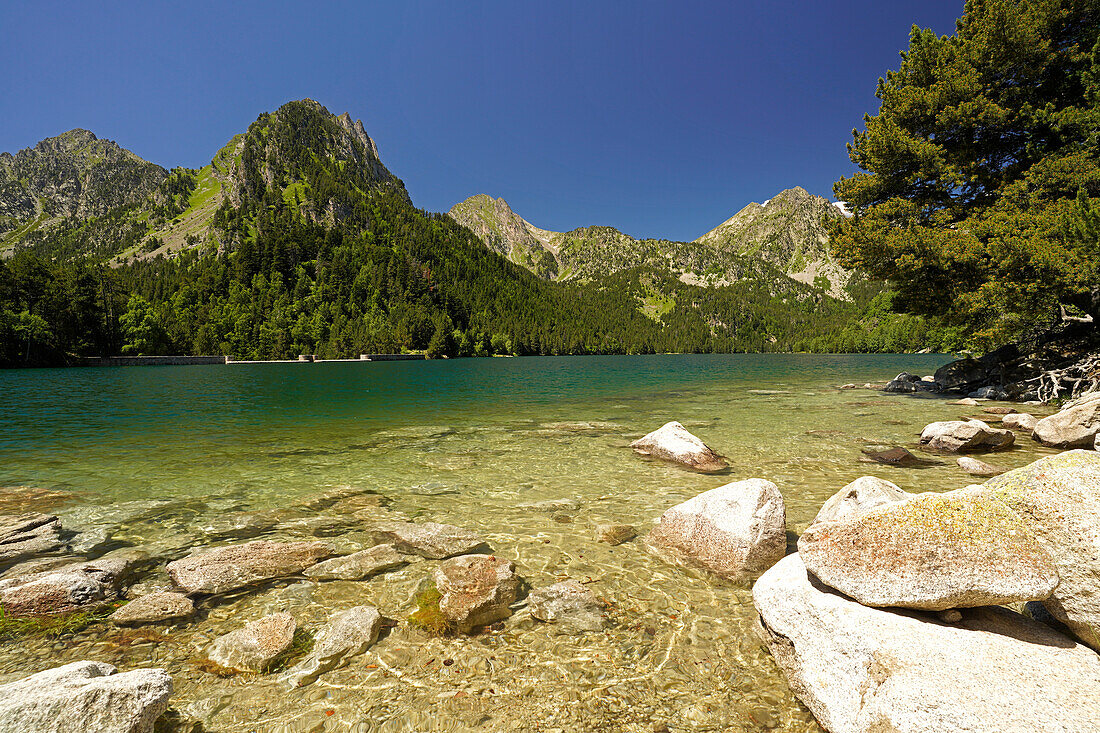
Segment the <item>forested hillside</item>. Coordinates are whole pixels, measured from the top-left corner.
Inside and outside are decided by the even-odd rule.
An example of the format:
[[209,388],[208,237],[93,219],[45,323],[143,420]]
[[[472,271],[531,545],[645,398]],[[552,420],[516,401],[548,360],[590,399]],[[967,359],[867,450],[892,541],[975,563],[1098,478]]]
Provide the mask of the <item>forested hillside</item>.
[[[475,234],[446,215],[423,212],[412,205],[401,181],[386,169],[361,125],[305,99],[264,115],[219,151],[208,168],[167,172],[151,191],[121,200],[112,208],[69,220],[39,236],[9,243],[11,257],[0,261],[0,360],[7,365],[69,363],[81,356],[117,353],[227,353],[242,358],[286,358],[304,352],[330,358],[373,352],[424,350],[430,355],[641,353],[661,351],[913,350],[938,344],[922,320],[888,313],[888,297],[870,288],[844,303],[812,285],[796,282],[766,263],[732,254],[720,269],[704,261],[684,260],[686,272],[711,272],[711,283],[674,275],[665,264],[669,243],[640,239],[646,258],[623,260],[624,266],[610,275],[590,268],[582,285],[544,280],[483,245]],[[615,231],[592,228],[570,233],[561,247],[617,257]],[[166,245],[163,233],[170,232],[178,246]]]

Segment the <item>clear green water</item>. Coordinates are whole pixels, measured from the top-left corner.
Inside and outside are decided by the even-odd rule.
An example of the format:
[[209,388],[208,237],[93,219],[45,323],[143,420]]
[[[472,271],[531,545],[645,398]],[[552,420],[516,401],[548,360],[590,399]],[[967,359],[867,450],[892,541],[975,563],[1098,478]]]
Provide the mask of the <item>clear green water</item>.
[[[265,538],[327,537],[348,552],[369,545],[369,521],[396,516],[452,523],[481,532],[533,587],[576,577],[613,604],[607,633],[565,636],[519,612],[501,630],[465,639],[429,639],[401,624],[366,654],[304,690],[285,691],[273,677],[218,679],[194,665],[211,639],[263,614],[285,609],[314,629],[334,610],[365,603],[402,622],[412,608],[409,596],[434,565],[428,560],[366,582],[284,583],[207,607],[198,621],[152,642],[99,626],[68,640],[0,643],[0,682],[76,659],[97,659],[121,667],[164,665],[175,677],[174,707],[216,731],[285,730],[481,730],[648,731],[662,721],[674,731],[819,731],[751,632],[754,614],[748,590],[660,563],[634,542],[613,548],[593,540],[595,524],[624,521],[645,531],[664,510],[702,491],[742,478],[765,477],[779,485],[787,504],[789,531],[801,531],[827,497],[859,475],[876,474],[912,491],[954,489],[973,482],[948,459],[924,469],[901,469],[859,462],[867,444],[913,446],[924,424],[974,413],[940,400],[835,389],[844,382],[885,381],[901,370],[930,374],[946,356],[711,355],[457,360],[442,362],[292,364],[0,372],[0,487],[29,486],[57,493],[0,490],[0,513],[37,508],[59,514],[67,529],[101,529],[104,548],[135,544],[170,559],[195,546]],[[675,418],[731,461],[729,476],[703,476],[635,457],[628,442]],[[321,510],[305,507],[320,495],[348,487],[378,490],[392,501],[387,510],[347,501]],[[1024,465],[1045,452],[1027,440],[989,460],[1005,467]],[[569,499],[574,504],[548,512],[524,504]],[[144,582],[146,589],[168,584],[159,571]]]

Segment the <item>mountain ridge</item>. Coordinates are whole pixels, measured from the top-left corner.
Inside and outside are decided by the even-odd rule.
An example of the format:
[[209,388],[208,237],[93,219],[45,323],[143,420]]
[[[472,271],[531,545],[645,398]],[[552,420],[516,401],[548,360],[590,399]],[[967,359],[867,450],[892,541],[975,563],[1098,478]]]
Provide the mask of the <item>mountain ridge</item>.
[[850,297],[846,290],[853,274],[838,266],[828,249],[827,221],[843,216],[840,209],[823,198],[812,195],[799,186],[779,192],[763,204],[750,203],[713,230],[690,242],[634,238],[608,226],[583,226],[563,233],[539,229],[512,210],[505,200],[480,193],[454,205],[447,214],[473,231],[486,246],[545,279],[555,280],[592,279],[641,266],[662,268],[689,284],[718,287],[742,278],[767,276],[769,267],[799,282],[822,289],[832,297],[844,300]]
[[[0,259],[0,363],[56,363],[88,353],[220,353],[255,359],[285,358],[304,353],[344,358],[362,353],[419,350],[435,355],[554,354],[906,349],[928,331],[922,323],[889,315],[889,298],[869,283],[844,303],[816,286],[794,280],[766,258],[741,254],[733,247],[633,238],[611,227],[589,226],[562,233],[542,230],[516,215],[504,201],[482,197],[470,205],[474,232],[449,215],[417,210],[402,182],[383,164],[374,141],[350,114],[334,115],[314,100],[297,100],[260,115],[199,169],[149,167],[125,150],[78,132],[24,156],[19,176],[12,175],[14,156],[6,156],[4,202],[27,230],[8,229]],[[79,192],[132,177],[136,182],[81,208]],[[43,293],[36,273],[55,273],[54,289]],[[26,206],[27,190],[37,191],[38,208]],[[39,211],[66,213],[45,221]]]

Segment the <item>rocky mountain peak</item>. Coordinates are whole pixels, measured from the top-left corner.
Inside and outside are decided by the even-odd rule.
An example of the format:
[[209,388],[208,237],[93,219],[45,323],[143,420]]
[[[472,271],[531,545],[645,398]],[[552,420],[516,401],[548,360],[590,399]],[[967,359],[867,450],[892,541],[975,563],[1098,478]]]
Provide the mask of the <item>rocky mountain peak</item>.
[[108,140],[101,139],[88,130],[77,128],[39,142],[33,147],[0,156],[0,236],[12,230],[24,230],[23,235],[63,218],[82,219],[103,214],[117,207],[141,201],[167,177],[167,171]]
[[835,297],[847,298],[844,288],[851,276],[837,264],[829,251],[828,221],[843,216],[842,212],[827,199],[811,194],[804,187],[796,186],[781,191],[762,204],[750,203],[729,219],[694,241],[745,256],[757,258],[776,266],[798,281],[822,286]]

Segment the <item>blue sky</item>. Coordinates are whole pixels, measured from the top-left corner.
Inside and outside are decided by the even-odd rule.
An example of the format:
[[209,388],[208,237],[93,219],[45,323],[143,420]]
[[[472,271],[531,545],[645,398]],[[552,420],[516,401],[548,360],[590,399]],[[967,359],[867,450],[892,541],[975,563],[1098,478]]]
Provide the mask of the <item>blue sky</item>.
[[831,198],[831,183],[854,170],[844,148],[864,113],[876,110],[875,81],[889,68],[896,68],[913,23],[949,34],[962,10],[962,0],[821,0],[817,2],[415,2],[61,3],[0,1],[0,150],[12,152],[74,127],[84,127],[164,166],[201,167],[235,133],[287,100],[309,97],[362,120],[388,167],[404,180],[417,206],[438,212],[476,192],[502,196],[524,217],[542,228],[564,230],[588,224],[612,225],[632,235],[693,240],[743,207],[795,184]]

